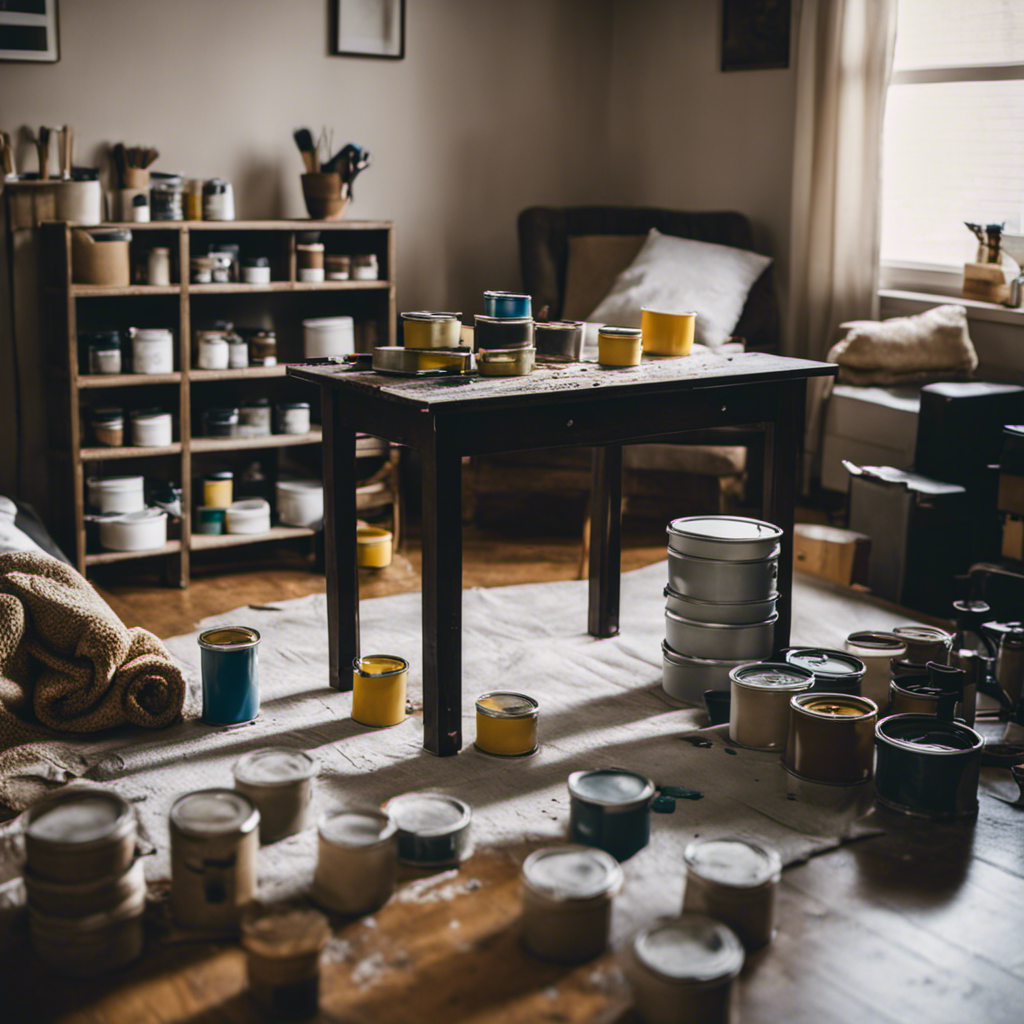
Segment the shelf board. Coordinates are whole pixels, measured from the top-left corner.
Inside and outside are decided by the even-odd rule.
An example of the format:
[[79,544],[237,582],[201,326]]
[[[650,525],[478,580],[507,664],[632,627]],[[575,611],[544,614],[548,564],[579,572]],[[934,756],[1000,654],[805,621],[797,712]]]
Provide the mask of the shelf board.
[[105,551],[94,553],[86,553],[85,562],[87,566],[113,563],[122,561],[161,556],[181,551],[181,542],[177,540],[171,540],[161,547],[140,551]]
[[191,440],[191,450],[195,453],[274,448],[322,443],[322,429],[317,425],[306,434],[275,434],[252,437],[196,437]]
[[326,280],[322,282],[307,282],[273,281],[267,284],[227,283],[205,284],[188,284],[189,295],[267,293],[321,291],[382,291],[390,288],[390,280],[350,280],[346,281]]
[[107,447],[101,446],[84,448],[80,449],[80,458],[85,461],[103,461],[111,459],[145,458],[149,457],[179,454],[183,448],[180,442],[175,442],[170,445],[149,447],[141,446]]
[[95,388],[118,387],[141,385],[174,384],[181,382],[182,374],[176,371],[168,374],[92,374],[78,375],[78,386],[82,388]]
[[292,288],[296,291],[349,290],[353,291],[366,290],[388,290],[392,283],[388,280],[350,280],[346,281],[334,280],[326,280],[322,282],[295,282]]
[[270,531],[257,534],[208,534],[192,533],[190,545],[191,550],[204,550],[301,537],[313,536],[317,531],[303,527],[275,526]]
[[138,296],[178,295],[181,290],[179,285],[159,286],[140,285],[118,286],[110,286],[79,284],[72,284],[70,290],[72,295],[76,297],[113,297]]
[[291,281],[272,281],[268,283],[252,283],[236,282],[201,284],[188,283],[188,290],[189,294],[227,294],[238,293],[243,294],[265,292],[289,291],[293,288]]
[[195,382],[282,377],[286,376],[287,364],[278,364],[271,366],[255,366],[231,369],[189,369],[189,379]]
[[267,231],[335,231],[386,230],[392,228],[392,221],[346,220],[320,221],[304,219],[279,219],[275,220],[229,221],[152,221],[143,223],[129,222],[105,222],[97,227],[112,227],[143,231],[179,231],[184,228],[190,231],[217,231],[228,232],[236,230]]

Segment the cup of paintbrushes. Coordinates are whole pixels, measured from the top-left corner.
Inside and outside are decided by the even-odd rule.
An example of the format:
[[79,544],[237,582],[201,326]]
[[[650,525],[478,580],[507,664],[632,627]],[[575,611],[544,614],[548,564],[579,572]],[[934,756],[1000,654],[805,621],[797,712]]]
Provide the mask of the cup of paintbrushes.
[[343,181],[340,173],[320,172],[302,174],[301,178],[304,200],[310,219],[334,220],[343,218],[349,202],[348,187]]

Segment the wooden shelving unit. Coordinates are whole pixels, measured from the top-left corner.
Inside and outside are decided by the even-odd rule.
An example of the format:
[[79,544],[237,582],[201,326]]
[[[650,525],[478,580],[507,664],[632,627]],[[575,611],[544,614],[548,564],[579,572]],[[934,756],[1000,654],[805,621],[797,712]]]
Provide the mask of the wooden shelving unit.
[[[83,574],[89,567],[143,558],[163,558],[168,583],[188,585],[191,553],[314,536],[313,530],[277,525],[263,534],[205,535],[191,532],[191,515],[204,471],[235,466],[259,452],[278,462],[288,451],[321,444],[323,432],[316,422],[308,434],[221,438],[200,436],[202,408],[216,404],[237,404],[237,395],[263,393],[273,401],[287,397],[309,400],[318,420],[318,395],[286,378],[286,364],[302,360],[302,318],[347,314],[355,319],[357,349],[368,350],[375,344],[395,344],[395,243],[391,221],[334,221],[163,222],[117,225],[131,229],[133,266],[155,245],[170,246],[176,284],[157,287],[141,284],[113,288],[73,283],[70,224],[51,222],[42,224],[49,334],[52,340],[50,425],[52,462],[58,481],[54,507],[68,510],[64,521],[54,524],[58,538]],[[99,550],[86,527],[86,478],[113,461],[116,474],[132,473],[134,462],[143,460],[145,474],[182,486],[182,518],[164,547],[140,553]],[[128,327],[170,327],[176,338],[174,373],[88,375],[77,336],[85,330],[124,329]],[[193,367],[193,330],[217,319],[230,319],[239,326],[274,327],[278,340],[278,366],[206,371]],[[158,405],[174,413],[176,437],[171,445],[156,448],[95,446],[88,438],[88,411],[106,404],[128,409]],[[380,280],[299,282],[296,270],[296,236],[318,231],[328,253],[376,253]],[[269,255],[276,279],[267,284],[225,283],[189,283],[189,257],[206,252],[212,242],[238,244],[242,255]],[[386,459],[385,464],[360,495],[360,507],[373,508],[397,499],[394,456],[387,443],[368,437],[360,439],[359,455]]]

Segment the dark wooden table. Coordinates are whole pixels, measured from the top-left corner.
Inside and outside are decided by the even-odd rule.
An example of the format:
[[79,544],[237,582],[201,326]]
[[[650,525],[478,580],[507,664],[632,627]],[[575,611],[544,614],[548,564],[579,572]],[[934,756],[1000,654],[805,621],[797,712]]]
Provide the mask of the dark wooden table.
[[647,360],[637,368],[605,369],[593,363],[541,366],[525,378],[455,377],[404,379],[332,366],[290,365],[288,375],[319,385],[322,393],[326,558],[331,687],[351,688],[351,661],[359,654],[358,579],[356,563],[356,436],[360,431],[419,450],[423,467],[422,545],[424,746],[435,754],[449,756],[461,750],[462,580],[461,460],[465,456],[563,446],[594,447],[591,523],[589,633],[600,638],[618,633],[622,444],[671,440],[723,426],[755,426],[765,433],[764,516],[784,529],[778,579],[780,598],[775,644],[786,647],[790,634],[793,526],[807,378],[835,374],[835,365],[759,353],[714,354],[703,349],[686,358]]

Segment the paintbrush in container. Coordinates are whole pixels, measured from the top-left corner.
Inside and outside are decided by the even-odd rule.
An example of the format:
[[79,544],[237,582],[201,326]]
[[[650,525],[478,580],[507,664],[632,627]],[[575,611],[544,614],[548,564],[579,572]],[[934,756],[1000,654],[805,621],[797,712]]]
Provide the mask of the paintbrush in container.
[[293,131],[293,137],[302,157],[307,173],[315,173],[319,171],[319,162],[316,145],[309,128],[301,128]]

